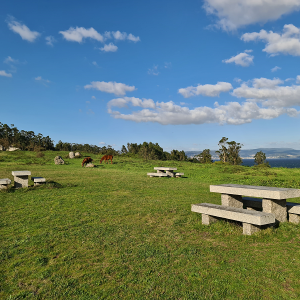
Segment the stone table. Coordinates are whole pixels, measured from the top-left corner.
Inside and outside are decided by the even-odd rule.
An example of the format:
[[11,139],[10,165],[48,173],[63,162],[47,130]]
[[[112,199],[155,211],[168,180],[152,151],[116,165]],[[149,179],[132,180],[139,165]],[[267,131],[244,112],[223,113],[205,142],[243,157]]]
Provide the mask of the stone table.
[[11,184],[11,180],[8,178],[3,178],[5,179],[0,179],[0,189],[7,189],[8,185]]
[[291,198],[295,198],[300,197],[300,189],[284,188],[271,187],[259,186],[241,185],[235,184],[222,184],[220,185],[210,185],[210,191],[212,192],[221,193],[221,197],[222,205],[234,207],[239,208],[243,208],[243,200],[242,196],[257,197],[262,198],[262,210],[266,213],[270,213],[274,215],[277,223],[287,221],[287,214],[286,199]]

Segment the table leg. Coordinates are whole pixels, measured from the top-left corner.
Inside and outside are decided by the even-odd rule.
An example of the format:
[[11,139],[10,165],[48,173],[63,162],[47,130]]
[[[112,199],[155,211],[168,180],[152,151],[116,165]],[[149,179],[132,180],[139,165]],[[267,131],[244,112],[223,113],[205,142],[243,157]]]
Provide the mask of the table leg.
[[275,217],[276,224],[278,224],[280,222],[285,222],[287,221],[287,217],[286,200],[263,199],[262,200],[262,204],[263,212],[273,214]]
[[28,175],[23,175],[25,176],[14,176],[14,187],[17,188],[21,188],[28,187]]
[[237,195],[221,194],[221,199],[222,205],[227,206],[238,208],[243,208],[243,204],[242,197],[243,196]]
[[174,173],[171,171],[166,171],[166,174],[171,177],[174,177]]

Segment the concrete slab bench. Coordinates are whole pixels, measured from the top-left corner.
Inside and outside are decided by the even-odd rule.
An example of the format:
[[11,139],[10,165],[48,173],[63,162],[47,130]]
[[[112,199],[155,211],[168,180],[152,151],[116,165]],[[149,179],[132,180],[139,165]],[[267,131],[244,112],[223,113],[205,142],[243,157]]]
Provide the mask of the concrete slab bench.
[[30,171],[12,171],[12,175],[14,176],[14,187],[17,188],[21,188],[28,187],[28,176],[32,175]]
[[243,235],[250,235],[261,230],[261,226],[268,225],[272,226],[275,222],[275,218],[273,214],[255,211],[241,209],[222,205],[218,205],[206,203],[199,204],[193,204],[191,208],[192,212],[202,213],[202,224],[209,225],[214,222],[218,220],[219,218],[232,220],[242,222],[243,226]]
[[35,186],[41,185],[46,183],[46,179],[42,177],[31,177],[31,179],[34,183],[34,187]]
[[7,186],[11,184],[11,180],[8,178],[3,178],[5,179],[0,179],[0,189],[6,189],[9,187]]
[[153,177],[168,177],[169,175],[165,173],[147,173],[148,176]]
[[175,177],[178,178],[185,175],[183,174],[185,173],[175,173]]
[[[300,222],[300,203],[286,202],[286,207],[288,215],[289,222],[296,224],[299,224]],[[258,209],[261,210],[263,206],[262,201],[262,199],[247,197],[243,197],[242,199],[245,207],[248,209],[252,209],[254,210]]]
[[255,186],[232,184],[222,184],[220,185],[210,185],[210,191],[213,192],[221,193],[221,197],[222,205],[239,208],[243,208],[243,203],[242,196],[257,197],[262,198],[262,206],[263,212],[275,214],[276,223],[287,221],[287,216],[286,199],[300,197],[300,189],[283,188],[271,187],[259,186]]

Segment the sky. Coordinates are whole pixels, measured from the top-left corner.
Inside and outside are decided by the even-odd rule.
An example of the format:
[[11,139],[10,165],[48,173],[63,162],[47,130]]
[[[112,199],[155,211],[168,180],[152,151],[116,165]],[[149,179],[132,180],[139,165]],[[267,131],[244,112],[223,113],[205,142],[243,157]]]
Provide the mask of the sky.
[[151,142],[160,144],[164,151],[218,149],[218,143],[222,136],[242,144],[244,149],[267,148],[289,148],[300,149],[300,139],[298,132],[300,121],[300,0],[263,0],[141,1],[132,0],[89,1],[1,0],[0,9],[0,123],[13,124],[20,130],[33,131],[52,138],[55,143],[59,141],[103,146],[112,145],[116,150],[129,143]]

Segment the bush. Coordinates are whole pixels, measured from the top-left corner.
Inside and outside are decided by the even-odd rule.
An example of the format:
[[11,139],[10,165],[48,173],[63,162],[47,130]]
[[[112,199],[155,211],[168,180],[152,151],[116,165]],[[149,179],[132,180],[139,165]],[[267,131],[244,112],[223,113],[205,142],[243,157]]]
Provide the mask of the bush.
[[36,157],[41,158],[45,156],[46,155],[42,152],[37,152]]

